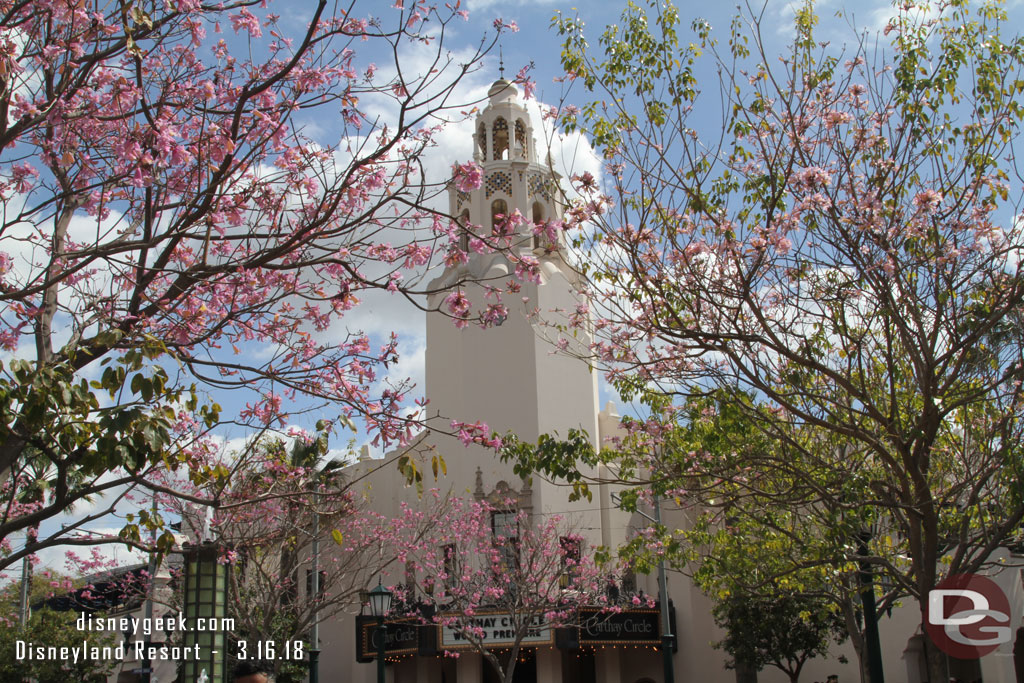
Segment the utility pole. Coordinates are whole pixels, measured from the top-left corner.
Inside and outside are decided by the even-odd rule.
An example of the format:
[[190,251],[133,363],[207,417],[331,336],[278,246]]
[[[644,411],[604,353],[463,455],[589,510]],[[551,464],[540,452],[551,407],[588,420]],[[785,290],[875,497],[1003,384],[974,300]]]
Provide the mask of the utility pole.
[[[148,565],[149,581],[145,611],[145,624],[153,624],[153,617],[157,570],[155,549],[157,538],[157,532],[155,524],[155,519],[157,512],[157,501],[155,491],[153,497],[150,522],[152,526],[150,539],[151,543]],[[153,662],[149,655],[151,643],[147,638],[146,647],[146,657],[143,663],[143,674],[145,683],[153,683]]]
[[[662,620],[662,647],[664,674],[664,683],[674,683],[674,668],[672,651],[674,636],[671,631],[665,562],[662,554],[658,564],[660,605]],[[661,524],[661,511],[660,496],[655,492],[654,499],[655,522],[660,528]]]
[[[22,632],[27,629],[29,614],[29,589],[31,581],[31,563],[30,556],[26,555],[22,561],[22,570],[19,605],[19,625]],[[26,545],[30,542],[27,536]]]
[[[662,623],[661,647],[663,660],[664,683],[674,683],[674,673],[673,652],[674,636],[671,630],[671,624],[669,612],[669,601],[664,557],[660,557],[658,565],[659,601]],[[637,508],[636,513],[661,527],[661,498],[656,492],[653,498],[655,514],[654,518]],[[618,505],[621,501],[618,495],[613,493],[612,498]]]
[[313,603],[312,622],[310,636],[309,683],[318,683],[318,661],[320,652],[319,635],[319,595],[320,591],[319,580],[319,513],[314,496],[313,523],[311,591]]
[[862,530],[858,543],[859,567],[859,576],[861,587],[861,598],[864,620],[864,635],[868,672],[870,683],[884,683],[884,674],[878,624],[873,577],[873,567],[866,559],[869,555],[868,543],[874,534],[869,530]]

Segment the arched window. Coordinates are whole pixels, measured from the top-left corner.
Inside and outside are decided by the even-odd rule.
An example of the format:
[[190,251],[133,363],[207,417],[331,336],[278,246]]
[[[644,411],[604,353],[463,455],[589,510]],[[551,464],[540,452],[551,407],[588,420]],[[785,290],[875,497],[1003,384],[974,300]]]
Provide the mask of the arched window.
[[[544,210],[543,205],[539,202],[534,202],[532,206],[532,223],[536,226],[542,224],[544,221]],[[546,238],[540,233],[533,233],[532,240],[532,248],[539,249],[543,247]],[[533,230],[537,230],[535,226]]]
[[469,209],[464,209],[459,217],[458,222],[460,226],[459,239],[458,245],[460,250],[465,253],[469,251],[469,246],[470,232],[468,227],[469,223]]
[[487,147],[486,126],[482,120],[479,124],[476,138],[476,142],[481,155],[481,161],[487,161]]
[[527,158],[527,144],[526,129],[525,125],[521,119],[517,119],[515,125],[515,139],[517,147],[517,153],[520,158]]
[[495,120],[492,131],[493,145],[493,160],[503,160],[508,158],[509,142],[509,131],[507,121],[500,117]]
[[502,199],[495,199],[491,205],[491,223],[492,231],[496,234],[503,231],[508,215],[508,206],[506,201]]

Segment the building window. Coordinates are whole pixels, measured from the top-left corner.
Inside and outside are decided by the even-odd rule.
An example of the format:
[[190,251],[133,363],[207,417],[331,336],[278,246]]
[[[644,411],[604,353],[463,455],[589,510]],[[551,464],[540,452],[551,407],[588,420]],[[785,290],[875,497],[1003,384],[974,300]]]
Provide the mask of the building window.
[[[544,212],[543,205],[539,202],[534,202],[532,206],[532,221],[534,225],[534,230],[544,222]],[[538,249],[544,248],[546,239],[544,233],[534,232],[532,236],[532,249]]]
[[520,158],[527,158],[526,127],[521,119],[517,119],[515,125],[515,139],[517,147],[517,153]]
[[447,590],[451,590],[457,583],[459,570],[456,546],[455,544],[444,545],[442,550],[443,558],[444,585]]
[[494,545],[498,550],[499,560],[502,571],[518,570],[519,566],[518,514],[513,510],[500,510],[492,512],[492,537]]
[[493,234],[501,234],[505,232],[504,228],[507,222],[508,212],[508,206],[506,201],[502,199],[495,199],[491,205],[491,225]]
[[468,226],[469,224],[469,210],[463,210],[458,220],[460,226],[459,235],[459,240],[458,244],[459,248],[463,253],[467,253],[469,249],[470,234]]
[[577,583],[579,576],[579,568],[581,556],[581,540],[577,537],[560,537],[560,546],[562,558],[562,570],[561,587],[566,588],[571,587]]
[[[318,590],[317,594],[320,600],[323,600],[326,594],[327,570],[319,570]],[[312,583],[313,574],[311,569],[306,569],[306,596],[313,596],[313,581]]]
[[404,570],[405,588],[411,591],[417,585],[416,565],[415,561],[407,559]]
[[481,121],[478,127],[477,137],[476,141],[480,152],[482,161],[487,161],[487,136],[485,124]]
[[509,130],[507,121],[504,118],[500,117],[494,121],[492,132],[493,142],[493,160],[505,160],[508,158],[509,144]]

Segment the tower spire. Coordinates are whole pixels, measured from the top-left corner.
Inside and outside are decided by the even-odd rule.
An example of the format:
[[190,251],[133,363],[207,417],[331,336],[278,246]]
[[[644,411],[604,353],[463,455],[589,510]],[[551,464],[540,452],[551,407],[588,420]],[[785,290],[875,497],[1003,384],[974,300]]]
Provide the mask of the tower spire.
[[499,77],[504,80],[503,50],[503,47],[499,44]]

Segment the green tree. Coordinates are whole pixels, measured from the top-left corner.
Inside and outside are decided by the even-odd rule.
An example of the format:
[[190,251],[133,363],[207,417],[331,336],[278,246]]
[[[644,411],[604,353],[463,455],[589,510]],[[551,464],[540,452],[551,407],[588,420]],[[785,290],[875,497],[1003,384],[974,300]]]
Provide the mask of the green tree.
[[[251,454],[235,473],[218,509],[211,513],[209,532],[225,550],[222,560],[228,565],[227,582],[228,615],[235,625],[229,636],[234,642],[277,642],[279,651],[272,659],[274,676],[283,683],[305,680],[312,624],[332,621],[350,607],[361,590],[396,561],[397,542],[381,542],[392,522],[365,508],[354,484],[369,474],[409,458],[384,459],[357,479],[346,478],[340,468],[353,458],[328,459],[328,434],[325,423],[319,423],[316,435],[298,434],[294,439],[264,438],[250,444]],[[165,502],[173,513],[184,518],[197,530],[207,522],[190,499],[171,498]],[[404,463],[399,468],[409,486],[421,482],[422,474]],[[287,656],[279,649],[301,640],[303,658],[296,661],[292,650]],[[312,589],[314,543],[319,546],[317,563],[318,595]],[[419,536],[433,521],[426,515],[419,530],[411,536]],[[200,489],[193,498],[205,499],[210,496]]]
[[[642,395],[652,415],[662,415],[669,409],[673,419],[622,420],[630,435],[618,440],[614,447],[596,453],[579,432],[562,441],[546,436],[536,445],[523,443],[508,435],[504,456],[515,460],[521,474],[536,472],[569,481],[575,497],[590,495],[589,481],[582,473],[601,463],[617,473],[615,483],[627,487],[620,497],[626,509],[636,509],[650,489],[662,497],[664,508],[678,507],[684,524],[660,527],[654,536],[638,535],[619,551],[640,571],[651,571],[663,556],[671,568],[691,576],[697,586],[718,605],[735,595],[759,595],[781,591],[815,598],[841,618],[861,665],[863,680],[867,681],[860,575],[861,563],[902,574],[907,568],[893,542],[892,528],[861,503],[871,495],[865,472],[853,477],[838,466],[845,456],[828,441],[827,434],[807,429],[789,438],[802,441],[801,449],[768,437],[750,411],[737,402],[738,395],[720,391],[688,401],[682,410],[672,410],[667,397],[655,392]],[[877,597],[883,610],[908,592],[899,584],[891,584]],[[861,539],[865,530],[872,533],[865,546]],[[815,459],[805,458],[807,452],[819,454]]]
[[[106,682],[108,676],[121,662],[114,656],[95,659],[81,659],[77,662],[60,657],[26,658],[19,660],[15,655],[19,640],[27,647],[82,647],[84,642],[90,647],[113,647],[119,639],[119,634],[91,631],[81,631],[74,625],[80,613],[74,611],[60,612],[43,606],[33,610],[24,630],[19,626],[18,605],[20,597],[20,584],[14,581],[0,590],[0,649],[5,655],[0,660],[0,683],[22,683],[27,680],[43,683],[64,683],[69,680],[90,683]],[[46,581],[32,582],[29,603],[38,605],[56,593],[73,589],[77,582],[59,573],[46,570]]]
[[803,667],[809,659],[827,654],[831,641],[841,642],[846,636],[842,621],[831,609],[827,601],[797,593],[778,592],[766,594],[733,594],[715,606],[714,615],[717,624],[725,629],[727,634],[717,645],[733,657],[733,667],[745,664],[759,671],[766,666],[773,666],[784,672],[792,683],[797,683]]
[[15,620],[0,620],[0,648],[6,654],[0,661],[0,683],[22,683],[26,680],[32,680],[38,683],[65,683],[70,680],[86,683],[101,683],[106,681],[108,676],[121,662],[114,656],[77,660],[46,656],[38,659],[16,659],[15,654],[18,641],[24,642],[27,647],[53,647],[81,648],[85,642],[90,648],[114,647],[118,638],[115,634],[82,632],[74,625],[79,613],[73,612],[57,612],[44,608],[33,612],[26,629],[22,631]]
[[[995,550],[1020,540],[1024,515],[1024,326],[1024,225],[1019,221],[1020,177],[1015,162],[1024,88],[1024,41],[1003,31],[1006,12],[1000,3],[955,0],[938,4],[898,2],[883,37],[853,33],[845,47],[819,41],[813,2],[797,9],[792,43],[779,55],[765,45],[761,14],[749,10],[734,22],[727,42],[717,43],[707,22],[694,21],[689,36],[677,8],[667,3],[629,4],[618,24],[607,28],[592,48],[578,18],[560,17],[555,24],[564,38],[563,67],[588,100],[581,107],[561,110],[563,126],[590,134],[606,160],[607,187],[577,177],[583,199],[567,215],[598,227],[579,233],[596,338],[592,356],[628,396],[651,387],[680,403],[713,390],[724,392],[800,469],[764,457],[750,467],[776,467],[793,478],[793,502],[815,490],[839,512],[850,511],[843,489],[851,480],[869,517],[892,527],[895,552],[909,561],[884,565],[894,580],[918,601],[924,623],[929,592],[945,573],[974,572],[988,566]],[[709,111],[701,90],[725,97],[724,118],[709,128],[694,113]],[[723,80],[703,89],[696,79],[700,60],[709,60]],[[945,679],[945,657],[928,643],[929,678]]]

